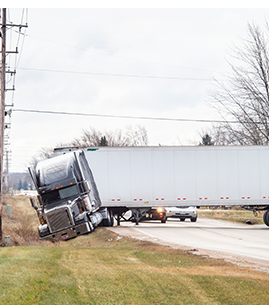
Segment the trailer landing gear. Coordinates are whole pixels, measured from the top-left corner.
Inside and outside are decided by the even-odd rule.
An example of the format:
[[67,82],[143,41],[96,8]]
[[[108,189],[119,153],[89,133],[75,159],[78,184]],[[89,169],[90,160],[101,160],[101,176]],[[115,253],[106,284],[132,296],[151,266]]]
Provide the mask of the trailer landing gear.
[[149,209],[150,208],[139,208],[137,209],[131,209],[132,213],[133,216],[135,221],[136,225],[138,225],[140,220],[145,216]]

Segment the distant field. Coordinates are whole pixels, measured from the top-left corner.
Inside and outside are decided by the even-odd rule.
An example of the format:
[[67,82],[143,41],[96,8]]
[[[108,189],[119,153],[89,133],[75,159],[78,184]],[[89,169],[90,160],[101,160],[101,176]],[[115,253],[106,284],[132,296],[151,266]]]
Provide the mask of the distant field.
[[[223,261],[194,255],[189,251],[177,250],[143,241],[139,241],[127,238],[122,238],[103,228],[99,228],[93,233],[65,242],[52,243],[39,241],[36,235],[35,211],[31,209],[27,197],[13,197],[8,199],[12,206],[13,216],[4,216],[4,236],[8,233],[12,237],[11,242],[20,246],[0,248],[0,304],[87,304],[126,304],[142,304],[233,304],[269,304],[269,275],[244,267],[239,267]],[[20,210],[15,213],[15,206]],[[17,233],[11,234],[13,230]]]
[[223,209],[217,210],[209,210],[198,209],[198,215],[201,216],[215,219],[226,220],[233,222],[240,223],[259,224],[263,224],[263,211],[258,211],[255,216],[253,212],[240,209],[222,210]]

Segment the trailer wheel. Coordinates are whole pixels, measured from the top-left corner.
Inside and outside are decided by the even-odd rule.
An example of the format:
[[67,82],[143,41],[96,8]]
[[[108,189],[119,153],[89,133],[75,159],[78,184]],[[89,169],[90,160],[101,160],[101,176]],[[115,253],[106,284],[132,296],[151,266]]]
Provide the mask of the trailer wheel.
[[267,210],[264,212],[263,219],[263,220],[266,226],[269,226],[269,210]]

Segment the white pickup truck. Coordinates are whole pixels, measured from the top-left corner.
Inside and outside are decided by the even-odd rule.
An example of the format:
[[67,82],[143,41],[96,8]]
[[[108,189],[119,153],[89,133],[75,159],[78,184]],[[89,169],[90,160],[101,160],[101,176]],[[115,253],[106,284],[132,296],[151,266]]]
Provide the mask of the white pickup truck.
[[193,222],[196,222],[198,217],[197,213],[197,209],[196,207],[188,206],[181,206],[177,207],[166,207],[166,217],[169,218],[176,218],[182,220],[180,221],[185,221],[185,219],[190,219],[192,223]]

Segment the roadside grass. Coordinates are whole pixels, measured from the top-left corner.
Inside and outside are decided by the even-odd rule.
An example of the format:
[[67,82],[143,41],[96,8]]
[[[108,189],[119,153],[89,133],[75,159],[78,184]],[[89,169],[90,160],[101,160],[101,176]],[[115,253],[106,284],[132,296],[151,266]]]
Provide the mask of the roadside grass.
[[240,223],[247,224],[245,223],[252,224],[263,224],[263,211],[257,211],[255,215],[251,211],[247,211],[242,209],[219,210],[210,210],[208,211],[204,209],[199,209],[198,212],[198,217],[200,216],[214,219],[232,221],[230,222]]
[[[237,266],[224,261],[195,255],[190,251],[178,250],[148,242],[121,237],[104,228],[97,228],[94,233],[64,242],[51,243],[42,241],[38,245],[35,236],[31,245],[31,236],[27,236],[25,243],[32,246],[0,247],[0,304],[64,304],[89,304],[104,305],[113,304],[117,305],[178,304],[269,304],[269,275],[246,267]],[[19,207],[24,205],[27,212],[28,198],[15,199],[13,204]],[[14,228],[14,221],[20,224],[20,220],[9,220],[10,227]],[[25,214],[18,213],[18,218],[21,214],[24,220]],[[29,225],[31,231],[37,229]],[[6,231],[8,226],[7,222],[4,227]],[[24,236],[20,236],[21,244]]]

